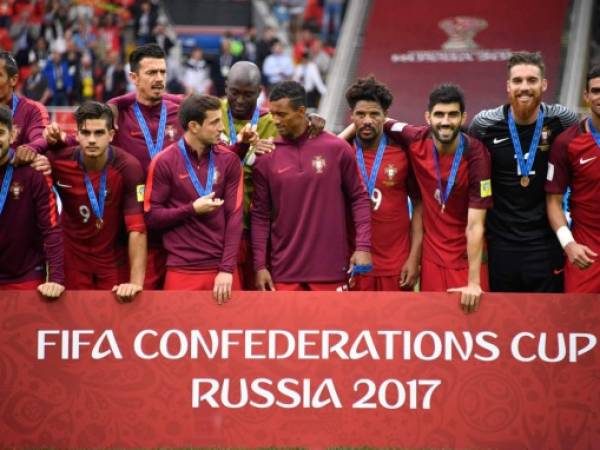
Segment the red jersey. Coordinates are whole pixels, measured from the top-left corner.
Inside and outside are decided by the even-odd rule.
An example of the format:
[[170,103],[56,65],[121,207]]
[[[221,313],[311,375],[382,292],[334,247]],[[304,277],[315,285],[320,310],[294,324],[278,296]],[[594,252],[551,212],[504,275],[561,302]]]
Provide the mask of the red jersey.
[[370,219],[370,200],[358,173],[354,153],[346,142],[327,132],[309,140],[307,132],[294,141],[281,137],[275,139],[276,150],[272,153],[258,156],[253,171],[255,191],[251,208],[251,236],[256,270],[265,268],[267,259],[267,243],[270,237],[272,274],[275,283],[335,282],[347,279],[348,251],[346,215],[347,208],[351,210],[356,232],[356,250],[370,251],[371,232]]
[[[163,245],[168,254],[166,267],[194,270],[215,270],[232,273],[234,269],[242,231],[242,217],[243,187],[242,170],[238,156],[222,146],[213,146],[215,170],[212,190],[217,198],[224,199],[224,204],[211,213],[199,215],[195,213],[192,204],[199,196],[192,182],[179,146],[175,143],[157,156],[150,165],[145,196],[145,217],[149,228],[163,231]],[[196,151],[191,151],[186,143],[186,150],[194,171],[202,185],[206,185],[209,163],[209,152],[203,152],[199,161]]]
[[[46,142],[42,134],[44,130],[49,123],[49,118],[47,110],[42,104],[21,96],[12,95],[17,98],[18,102],[13,118],[13,127],[16,134],[16,138],[12,145],[15,149],[22,145],[26,144],[38,151],[46,148]],[[7,106],[12,107],[12,99]]]
[[[65,248],[71,256],[80,260],[84,266],[99,270],[107,269],[127,262],[127,235],[123,231],[146,232],[142,207],[144,180],[143,173],[138,161],[119,147],[110,146],[107,167],[106,195],[102,227],[97,227],[97,219],[92,209],[84,180],[84,173],[80,160],[82,149],[78,147],[69,147],[47,153],[52,165],[52,174],[63,204],[63,224]],[[87,172],[92,182],[96,196],[99,196],[99,187],[102,171]]]
[[[465,148],[459,165],[452,191],[442,212],[434,154],[433,142],[430,127],[416,127],[388,120],[385,125],[386,133],[406,146],[423,201],[423,258],[443,267],[454,269],[468,268],[466,230],[469,208],[487,209],[492,206],[490,174],[491,170],[489,153],[481,142],[464,134]],[[447,183],[455,154],[439,154],[439,160],[442,188],[446,189]]]
[[571,185],[570,208],[571,216],[573,221],[572,230],[575,239],[578,243],[588,246],[595,252],[600,253],[600,209],[598,209],[598,202],[600,198],[600,149],[594,140],[592,134],[585,131],[585,121],[567,128],[554,142],[551,149],[545,188],[546,192],[552,194],[564,194],[567,187]]
[[[375,276],[395,276],[399,275],[410,251],[410,219],[408,211],[408,195],[412,198],[420,198],[420,194],[410,167],[406,151],[398,145],[388,144],[385,149],[380,167],[376,179],[374,192],[372,196],[371,228],[372,232],[371,249],[374,269],[368,274]],[[363,151],[367,175],[370,176],[378,148]]]
[[[31,280],[47,278],[48,281],[64,284],[63,247],[61,230],[51,180],[29,166],[14,167],[14,171],[0,219],[0,284],[17,283]],[[7,163],[0,167],[0,186],[4,179]]]

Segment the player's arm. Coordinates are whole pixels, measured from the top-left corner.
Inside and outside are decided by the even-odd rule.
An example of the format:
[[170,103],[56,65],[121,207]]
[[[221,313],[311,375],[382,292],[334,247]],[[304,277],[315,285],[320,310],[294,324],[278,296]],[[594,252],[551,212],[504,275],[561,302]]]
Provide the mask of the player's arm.
[[21,131],[27,133],[23,137],[23,144],[16,148],[14,160],[14,164],[28,164],[32,162],[37,155],[44,152],[47,147],[42,133],[49,122],[49,116],[47,110],[42,104],[36,102],[32,104],[36,107],[30,109],[27,119],[27,125],[26,129]]
[[358,171],[356,167],[356,161],[351,148],[346,141],[339,141],[343,148],[341,159],[341,168],[342,184],[345,196],[350,202],[351,209],[356,236],[355,243],[355,250],[350,259],[349,269],[351,272],[354,266],[365,266],[372,265],[372,260],[370,251],[371,235],[371,203],[364,185],[360,179]]
[[256,285],[257,289],[262,291],[269,290],[275,290],[274,283],[266,264],[267,256],[267,245],[270,231],[271,209],[271,202],[269,186],[267,176],[268,164],[267,159],[270,156],[259,156],[252,172],[254,188],[255,189],[251,206],[251,241],[254,260],[254,266],[256,273]]
[[406,287],[410,288],[414,286],[419,276],[419,268],[421,260],[423,233],[423,210],[421,198],[411,198],[413,207],[413,214],[411,220],[411,236],[410,252],[401,272],[400,283],[400,287]]
[[169,170],[168,163],[162,158],[164,152],[159,154],[152,161],[150,165],[147,180],[144,199],[144,213],[147,229],[164,229],[174,227],[182,223],[188,218],[196,214],[194,207],[194,202],[175,207],[167,207],[166,205],[171,195],[171,182],[177,181],[177,175]]
[[43,243],[43,250],[47,266],[47,276],[46,281],[38,286],[38,290],[45,299],[50,300],[55,300],[65,291],[64,282],[64,260],[62,231],[60,226],[55,196],[52,191],[52,182],[50,178],[37,173],[33,181],[34,197],[37,224],[41,234]]
[[131,302],[137,294],[142,291],[144,282],[147,257],[147,238],[146,233],[135,231],[130,231],[128,235],[128,250],[130,269],[130,278],[128,283],[122,283],[112,288],[119,302]]
[[224,207],[225,222],[224,245],[222,258],[218,270],[213,289],[213,296],[219,305],[231,299],[231,294],[233,278],[232,274],[235,268],[242,232],[243,200],[243,171],[238,162],[232,158],[227,168],[225,182]]

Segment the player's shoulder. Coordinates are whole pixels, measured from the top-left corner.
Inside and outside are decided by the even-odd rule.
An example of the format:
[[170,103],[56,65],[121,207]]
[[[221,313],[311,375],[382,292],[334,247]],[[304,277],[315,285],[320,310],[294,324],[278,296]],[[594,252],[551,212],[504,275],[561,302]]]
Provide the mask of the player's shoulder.
[[77,145],[71,146],[50,150],[47,155],[52,162],[75,161],[76,150],[80,147]]
[[142,169],[141,164],[138,159],[120,147],[112,145],[111,148],[114,153],[113,160],[113,164],[117,169],[121,170],[128,167],[136,168]]
[[30,114],[39,114],[47,117],[48,113],[46,107],[42,103],[20,95],[19,100],[19,109],[23,108],[22,109],[25,113]]
[[553,149],[554,148],[558,147],[567,149],[574,140],[581,136],[585,134],[584,127],[585,127],[584,120],[573,124],[570,126],[557,136],[552,145]]
[[225,145],[220,143],[213,146],[213,150],[216,156],[222,160],[229,162],[230,161],[234,161],[239,164],[240,160],[238,155]]
[[328,131],[324,130],[315,137],[310,138],[306,141],[308,145],[314,144],[315,145],[320,145],[341,151],[342,150],[347,150],[352,149],[350,145],[347,141]]
[[14,166],[13,173],[13,182],[14,186],[18,186],[20,183],[24,186],[30,185],[31,186],[47,185],[47,178],[42,172],[37,170],[33,168],[29,165],[24,165],[20,166]]
[[476,114],[472,120],[470,128],[476,128],[480,130],[484,130],[488,128],[506,120],[505,115],[505,105],[501,105],[495,108],[487,109],[483,110]]
[[548,120],[557,119],[560,121],[564,128],[569,127],[578,122],[578,117],[577,113],[560,104],[550,104],[542,103],[542,107],[545,116]]

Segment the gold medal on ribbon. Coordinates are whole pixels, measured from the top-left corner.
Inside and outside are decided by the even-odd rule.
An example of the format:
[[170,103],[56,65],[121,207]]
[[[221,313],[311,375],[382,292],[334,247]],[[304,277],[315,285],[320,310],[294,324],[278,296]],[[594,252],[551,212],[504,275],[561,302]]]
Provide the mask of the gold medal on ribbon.
[[521,186],[525,188],[529,186],[530,182],[530,178],[527,176],[523,176],[522,178],[521,176],[520,182]]
[[103,219],[98,218],[96,221],[96,228],[99,230],[103,229],[104,223]]

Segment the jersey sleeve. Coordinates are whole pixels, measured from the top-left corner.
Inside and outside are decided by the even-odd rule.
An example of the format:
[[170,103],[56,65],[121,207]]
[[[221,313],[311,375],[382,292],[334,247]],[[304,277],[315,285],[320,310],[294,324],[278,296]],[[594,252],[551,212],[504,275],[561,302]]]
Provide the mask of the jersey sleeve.
[[43,136],[43,131],[49,123],[49,116],[47,110],[41,103],[35,102],[31,102],[32,106],[26,119],[28,124],[25,137],[24,135],[22,138],[23,145],[26,145],[40,153],[42,153],[47,148],[47,144]]
[[[225,227],[225,237],[223,254],[219,268],[220,271],[232,273],[236,265],[238,251],[242,233],[243,203],[243,169],[235,157],[229,157],[226,174],[226,183],[224,199]],[[234,155],[226,155],[227,157]]]
[[468,167],[469,189],[469,208],[482,209],[488,209],[492,207],[491,168],[491,160],[490,155],[486,147],[479,141],[473,138],[467,138],[467,150],[466,155]]
[[552,144],[549,157],[548,167],[545,185],[545,189],[546,193],[560,195],[564,194],[567,188],[571,183],[571,169],[568,154],[568,149],[569,143],[573,137],[568,131],[560,135]]
[[128,108],[135,103],[136,95],[133,91],[132,93],[128,93],[123,95],[112,98],[106,103],[109,105],[114,105],[118,111],[120,111]]
[[384,127],[384,131],[387,136],[391,138],[398,143],[408,149],[410,145],[417,137],[420,128],[409,125],[406,123],[390,119],[385,122]]
[[343,188],[346,196],[349,200],[356,234],[355,249],[361,251],[370,251],[371,243],[371,207],[370,200],[365,187],[359,175],[359,171],[357,167],[356,159],[350,146],[348,143],[340,139],[340,145],[342,145],[341,166],[341,172]]
[[412,165],[409,158],[407,158],[408,163],[408,167],[406,183],[406,189],[409,197],[413,200],[421,200],[421,194]]
[[143,172],[140,163],[134,158],[127,158],[124,167],[122,168],[123,186],[123,212],[127,231],[130,232],[134,231],[142,233],[146,233],[146,228],[143,213],[143,204],[145,187],[143,177]]
[[169,168],[168,162],[164,158],[168,150],[159,153],[152,161],[149,170],[144,195],[144,209],[146,225],[149,229],[163,229],[176,226],[183,222],[187,218],[193,216],[194,210],[191,202],[182,206],[170,208],[166,206],[171,193],[171,181],[175,179]]
[[251,240],[254,259],[254,266],[256,271],[266,268],[267,250],[267,244],[269,236],[271,213],[271,201],[267,174],[270,155],[262,155],[257,157],[252,173],[254,188],[254,193],[251,206]]

